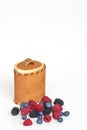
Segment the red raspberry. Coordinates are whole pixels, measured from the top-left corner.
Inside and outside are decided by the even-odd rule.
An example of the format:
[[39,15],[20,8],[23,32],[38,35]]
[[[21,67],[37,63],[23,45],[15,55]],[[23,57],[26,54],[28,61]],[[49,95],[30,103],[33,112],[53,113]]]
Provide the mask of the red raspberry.
[[23,123],[24,126],[28,126],[32,125],[32,121],[30,119],[26,119]]
[[36,111],[37,110],[38,104],[36,102],[34,105],[33,103],[33,107]]
[[38,103],[33,100],[29,100],[29,105],[32,106],[35,104],[36,104]]
[[21,110],[21,114],[22,116],[27,115],[29,111],[27,107],[23,107]]
[[52,112],[56,112],[60,111],[60,113],[63,109],[61,105],[59,104],[54,104],[56,105],[52,106]]
[[50,115],[44,115],[43,121],[44,120],[46,122],[50,122],[52,118],[51,117]]
[[38,104],[38,110],[37,111],[39,112],[43,110],[44,106],[43,104]]
[[43,104],[34,104],[34,109],[38,111],[39,112],[43,110],[44,106]]
[[60,115],[60,112],[55,112],[53,113],[52,114],[52,115],[55,120],[59,119]]
[[47,102],[50,102],[51,104],[52,100],[47,96],[45,96],[40,100],[45,103]]
[[33,106],[28,106],[28,112],[30,112],[34,110]]

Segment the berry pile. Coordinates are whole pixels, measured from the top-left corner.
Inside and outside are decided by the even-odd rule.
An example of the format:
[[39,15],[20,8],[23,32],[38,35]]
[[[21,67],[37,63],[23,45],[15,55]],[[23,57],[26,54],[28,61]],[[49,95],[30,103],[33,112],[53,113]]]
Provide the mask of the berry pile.
[[37,124],[41,124],[44,122],[42,121],[49,123],[52,119],[52,118],[58,121],[59,122],[63,122],[63,116],[67,117],[68,115],[69,117],[70,112],[68,111],[63,112],[63,107],[62,107],[64,104],[63,100],[62,100],[58,98],[55,99],[52,105],[52,101],[48,96],[44,96],[39,103],[38,103],[33,100],[29,100],[29,102],[23,103],[20,104],[20,111],[19,109],[19,108],[15,107],[11,110],[11,114],[14,115],[14,116],[19,114],[19,110],[21,114],[22,121],[23,120],[24,120],[23,123],[24,126],[29,126],[33,124],[32,120],[30,119],[33,118],[37,118],[36,122]]

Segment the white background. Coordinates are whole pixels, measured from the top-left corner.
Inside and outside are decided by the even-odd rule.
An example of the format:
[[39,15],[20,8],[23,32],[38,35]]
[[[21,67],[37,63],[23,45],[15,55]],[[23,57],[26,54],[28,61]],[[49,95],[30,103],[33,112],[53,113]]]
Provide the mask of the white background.
[[[87,112],[86,114],[87,108],[87,67],[87,1],[85,0],[26,0],[0,0],[0,130],[26,130],[30,129],[32,130],[37,129],[39,130],[44,129],[48,130],[49,129],[56,130],[58,129],[63,130],[67,129],[68,130],[78,130],[87,129]],[[71,114],[68,118],[65,118],[63,123],[61,124],[54,120],[49,124],[43,123],[43,125],[37,125],[34,119],[34,125],[29,127],[23,127],[22,122],[20,115],[16,117],[11,116],[10,112],[12,107],[16,106],[13,101],[14,95],[14,83],[13,72],[14,64],[28,57],[37,60],[44,62],[47,66],[46,71],[46,94],[54,100],[57,97],[61,98],[65,101],[64,110],[69,110]]]

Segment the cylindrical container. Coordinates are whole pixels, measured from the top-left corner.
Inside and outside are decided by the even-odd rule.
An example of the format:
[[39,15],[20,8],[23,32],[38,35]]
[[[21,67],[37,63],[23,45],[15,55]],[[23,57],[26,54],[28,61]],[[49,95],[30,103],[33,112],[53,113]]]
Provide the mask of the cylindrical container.
[[26,59],[25,60],[14,65],[14,102],[17,104],[19,104],[23,102],[28,102],[29,100],[33,100],[37,101],[37,102],[41,100],[41,99],[45,94],[45,74],[46,66],[45,64],[38,61],[32,60],[28,58]]

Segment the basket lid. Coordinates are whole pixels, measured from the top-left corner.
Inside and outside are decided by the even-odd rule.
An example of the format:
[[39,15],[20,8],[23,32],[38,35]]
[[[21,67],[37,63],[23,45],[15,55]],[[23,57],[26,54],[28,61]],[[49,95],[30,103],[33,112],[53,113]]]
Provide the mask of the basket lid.
[[43,66],[44,68],[44,63],[38,62],[40,61],[33,60],[29,58],[25,59],[25,60],[14,65],[15,72],[16,71],[19,73],[23,74],[27,74],[36,73],[38,71],[42,70]]

